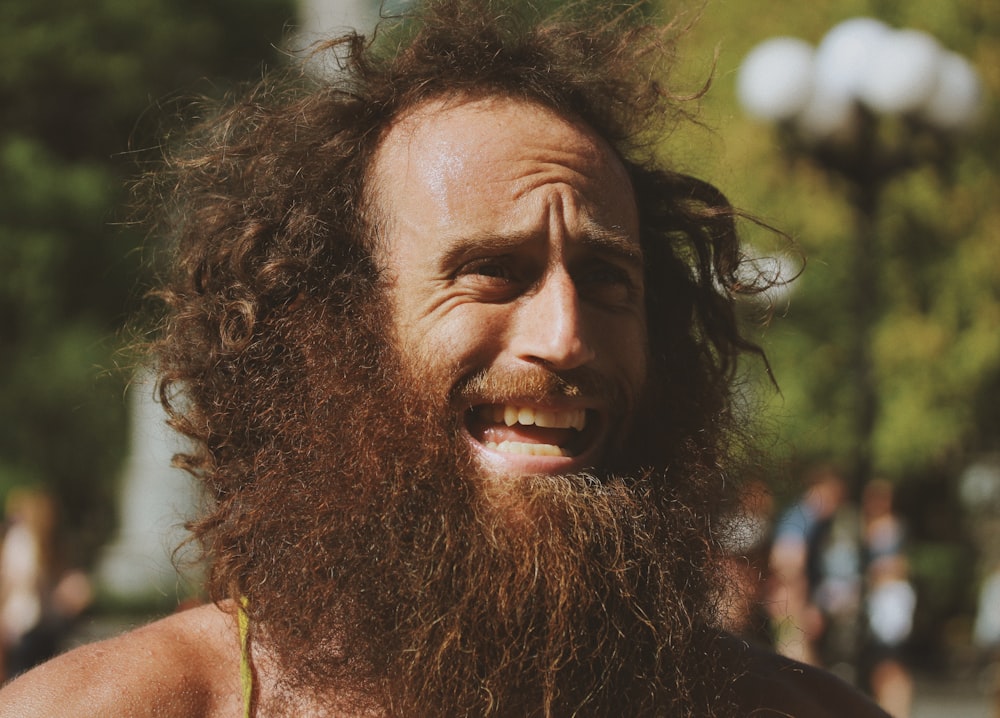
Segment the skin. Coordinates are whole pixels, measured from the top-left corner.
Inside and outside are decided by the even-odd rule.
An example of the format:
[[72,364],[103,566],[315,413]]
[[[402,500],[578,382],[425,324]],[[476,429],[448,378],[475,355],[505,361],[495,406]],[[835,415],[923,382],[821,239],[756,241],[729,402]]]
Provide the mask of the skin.
[[85,645],[36,668],[12,682],[0,692],[0,718],[53,717],[70,715],[83,717],[171,718],[241,716],[238,630],[233,615],[212,605],[187,610],[112,639]]
[[[588,370],[615,386],[627,405],[632,405],[646,377],[646,323],[638,215],[627,173],[610,147],[585,126],[532,103],[503,98],[435,100],[417,108],[389,131],[376,157],[372,173],[378,204],[388,221],[379,254],[391,284],[397,342],[405,357],[417,357],[417,364],[432,367],[443,392],[452,393],[460,381],[480,370],[515,376]],[[465,396],[454,407],[464,421],[466,439],[483,475],[498,481],[526,474],[574,472],[597,464],[613,433],[611,405],[597,395],[543,396],[513,390],[501,397]],[[542,430],[531,424],[497,424],[485,407],[508,406],[555,412],[554,422],[561,425],[571,411],[586,411],[586,430]],[[488,447],[485,441],[501,444],[506,440],[524,444],[558,446],[567,449],[564,456],[535,455]]]
[[[501,486],[522,474],[573,471],[598,464],[626,410],[641,390],[646,373],[646,333],[637,212],[628,179],[613,151],[584,126],[535,105],[499,98],[428,103],[403,116],[387,134],[373,168],[376,201],[388,229],[379,254],[389,277],[395,318],[393,330],[402,350],[433,369],[442,393],[449,396],[469,375],[485,370],[516,376],[589,370],[615,386],[627,406],[614,407],[604,398],[586,393],[556,397],[528,391],[497,397],[462,396],[453,406],[465,422],[467,441],[486,481]],[[232,606],[208,605],[178,613],[116,638],[80,647],[22,676],[0,691],[0,718],[75,716],[146,718],[235,718],[242,715],[239,636]],[[738,685],[750,715],[810,718],[883,715],[829,675],[752,649],[751,673]],[[572,456],[517,454],[486,447],[483,437],[496,434],[533,444],[564,441],[571,430],[532,426],[490,427],[468,420],[486,400],[566,413],[585,408],[589,426]],[[263,702],[276,691],[281,672],[255,647],[255,683]],[[294,705],[295,716],[329,716],[318,705]],[[748,650],[734,641],[733,651]]]

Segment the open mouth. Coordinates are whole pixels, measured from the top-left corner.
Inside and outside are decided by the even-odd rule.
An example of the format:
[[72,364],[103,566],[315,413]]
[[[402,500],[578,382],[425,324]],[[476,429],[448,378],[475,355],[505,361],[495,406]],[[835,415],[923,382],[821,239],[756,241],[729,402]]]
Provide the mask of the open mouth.
[[595,411],[582,408],[558,409],[531,407],[508,404],[485,404],[471,407],[466,414],[466,428],[473,439],[492,451],[507,454],[542,457],[577,457],[593,445],[598,422]]

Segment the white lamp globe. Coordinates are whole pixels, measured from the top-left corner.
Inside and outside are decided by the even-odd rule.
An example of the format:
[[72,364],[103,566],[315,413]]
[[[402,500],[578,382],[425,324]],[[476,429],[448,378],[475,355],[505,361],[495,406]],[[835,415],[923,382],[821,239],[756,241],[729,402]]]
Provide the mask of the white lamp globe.
[[926,104],[937,85],[942,49],[936,40],[928,34],[917,30],[898,30],[886,34],[871,56],[871,66],[862,79],[859,89],[860,98],[875,112],[891,115],[914,112]]
[[888,25],[876,19],[865,17],[858,17],[843,21],[829,30],[819,43],[815,56],[817,85],[823,88],[823,93],[829,95],[842,94],[855,99],[864,76],[870,71],[872,56],[891,30]]
[[739,101],[749,114],[763,120],[778,122],[790,119],[796,115],[808,101],[812,92],[813,78],[813,48],[803,40],[790,37],[777,37],[763,42],[748,53],[741,65],[737,78],[737,93]]
[[927,103],[921,110],[921,115],[936,128],[947,131],[961,131],[971,128],[978,119],[982,106],[983,96],[980,78],[974,67],[964,58],[954,52],[946,52],[941,55],[937,84]]
[[821,142],[832,139],[849,137],[857,124],[858,115],[856,103],[852,96],[817,83],[810,100],[795,118],[795,127],[804,140],[815,142]]

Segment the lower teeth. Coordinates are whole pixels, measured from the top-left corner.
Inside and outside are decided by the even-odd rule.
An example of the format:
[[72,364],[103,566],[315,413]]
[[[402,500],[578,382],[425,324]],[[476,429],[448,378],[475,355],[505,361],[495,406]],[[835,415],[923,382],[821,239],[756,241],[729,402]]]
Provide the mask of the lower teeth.
[[510,441],[504,441],[499,443],[493,442],[484,442],[488,448],[504,453],[538,456],[551,456],[566,457],[570,455],[567,451],[558,446],[546,444],[539,444]]

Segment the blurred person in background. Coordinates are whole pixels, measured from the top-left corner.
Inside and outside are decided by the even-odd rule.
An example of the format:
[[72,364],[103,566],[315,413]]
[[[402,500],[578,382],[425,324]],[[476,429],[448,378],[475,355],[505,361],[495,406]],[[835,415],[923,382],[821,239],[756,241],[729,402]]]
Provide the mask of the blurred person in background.
[[977,599],[977,607],[973,629],[973,640],[981,655],[987,677],[988,689],[992,691],[994,700],[994,713],[996,718],[1000,718],[1000,565],[996,565],[985,576],[979,588]]
[[56,508],[52,497],[44,490],[15,488],[7,495],[4,530],[0,547],[0,633],[3,651],[3,677],[10,679],[58,654],[75,620],[89,604],[91,597],[90,582],[81,571],[64,571],[55,553]]
[[846,665],[854,657],[851,650],[856,626],[854,621],[860,605],[860,581],[856,514],[847,499],[847,486],[839,470],[825,464],[811,468],[806,478],[807,487],[801,498],[782,512],[776,523],[770,555],[770,588],[766,604],[773,620],[775,648],[783,654],[813,665]]
[[912,703],[913,681],[905,662],[904,649],[912,630],[917,596],[909,580],[908,561],[905,551],[905,526],[893,507],[893,486],[885,480],[875,479],[867,483],[862,493],[861,508],[865,581],[864,596],[865,629],[859,660],[864,681],[878,703],[895,718],[909,718]]

